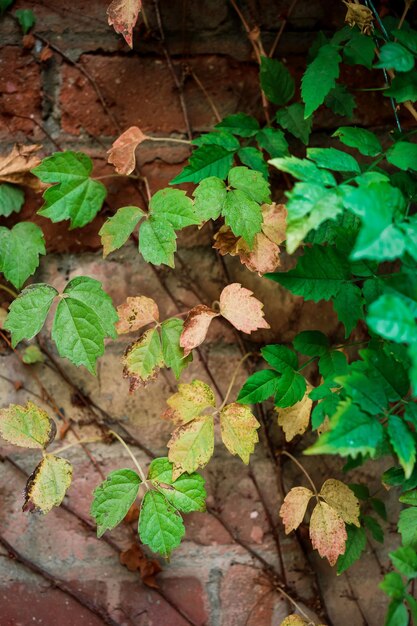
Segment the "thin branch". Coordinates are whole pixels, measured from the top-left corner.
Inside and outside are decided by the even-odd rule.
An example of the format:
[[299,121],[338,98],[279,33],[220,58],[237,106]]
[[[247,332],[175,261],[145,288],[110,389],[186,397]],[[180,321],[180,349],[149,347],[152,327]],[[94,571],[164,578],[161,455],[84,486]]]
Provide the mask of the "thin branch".
[[318,497],[318,492],[316,487],[313,481],[308,473],[301,463],[289,452],[285,450],[283,450],[279,453],[290,458],[294,464],[298,465],[297,466],[302,472],[306,477],[310,484],[317,499]]
[[283,19],[270,51],[268,56],[271,58],[274,54],[280,40],[284,31],[288,21],[298,1],[299,0],[292,0],[292,2],[288,9],[284,18]]
[[228,388],[223,401],[221,405],[218,410],[219,413],[223,409],[226,404],[236,380],[239,370],[242,365],[249,357],[253,356],[253,352],[248,352],[242,357],[236,366],[231,378]]
[[135,465],[138,470],[141,479],[147,489],[148,489],[148,487],[145,475],[139,463],[134,455],[128,446],[125,442],[115,431],[111,430],[108,432],[113,435],[122,445],[128,453],[130,456]]

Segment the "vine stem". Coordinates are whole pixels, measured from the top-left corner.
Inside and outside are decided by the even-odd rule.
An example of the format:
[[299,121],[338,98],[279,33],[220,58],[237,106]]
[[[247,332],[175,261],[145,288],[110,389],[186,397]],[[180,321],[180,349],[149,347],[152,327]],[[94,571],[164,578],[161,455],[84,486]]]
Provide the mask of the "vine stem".
[[232,389],[237,377],[237,375],[241,366],[249,357],[254,356],[255,353],[251,352],[248,352],[241,358],[236,366],[234,371],[223,401],[221,405],[216,413],[219,413],[223,409],[226,404],[229,397]]
[[18,297],[19,294],[10,288],[4,285],[0,284],[0,290],[2,290],[4,291],[13,297],[14,299]]
[[192,141],[184,139],[169,137],[156,137],[147,135],[146,140],[148,140],[154,142],[173,142],[178,143],[185,144],[189,146],[192,144]]
[[308,625],[306,626],[312,625],[314,626],[315,622],[311,621],[309,616],[295,600],[280,587],[277,587],[277,591],[291,603],[300,613],[304,618],[308,620]]
[[76,446],[88,443],[95,443],[102,442],[102,438],[87,438],[78,440],[78,441],[67,444],[57,449],[53,450],[53,454],[57,454],[63,452],[63,451]]
[[140,477],[146,488],[147,489],[149,488],[148,487],[145,475],[139,463],[127,444],[126,443],[116,432],[110,429],[109,432],[111,434],[119,441],[128,453],[133,461],[135,465],[138,470]]
[[285,450],[282,450],[279,454],[284,455],[290,458],[304,474],[309,482],[313,490],[315,496],[318,501],[318,492],[316,487],[313,481],[308,473],[301,463],[289,452]]

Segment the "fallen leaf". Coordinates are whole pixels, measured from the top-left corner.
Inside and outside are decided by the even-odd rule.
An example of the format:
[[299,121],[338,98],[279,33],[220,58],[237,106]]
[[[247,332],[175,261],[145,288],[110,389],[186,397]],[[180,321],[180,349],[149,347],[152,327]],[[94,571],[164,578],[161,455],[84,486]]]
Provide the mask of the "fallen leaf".
[[260,426],[259,422],[252,413],[248,406],[236,403],[232,403],[224,407],[220,413],[220,422],[221,434],[223,442],[231,454],[238,455],[246,465],[249,463],[250,454],[254,451],[255,444],[259,441],[257,430]]
[[128,175],[134,170],[136,163],[135,153],[136,149],[147,137],[138,127],[132,126],[117,138],[108,152],[108,163],[114,165],[116,172],[122,175]]
[[310,521],[310,538],[314,549],[317,549],[321,557],[326,557],[331,566],[335,565],[340,554],[344,554],[347,534],[344,522],[335,509],[334,509],[325,502],[318,502],[312,513]]
[[39,511],[45,514],[51,510],[54,506],[59,506],[64,498],[65,494],[71,483],[72,477],[72,466],[66,459],[49,454],[45,454],[42,460],[28,479],[25,490],[25,502],[22,510],[32,512]]
[[193,349],[201,344],[205,339],[211,322],[213,318],[220,315],[205,305],[200,304],[191,309],[187,317],[184,322],[184,327],[180,339],[180,345],[184,351],[184,357],[188,356]]
[[122,334],[136,331],[146,325],[159,320],[159,311],[158,306],[154,300],[145,296],[139,296],[135,297],[128,297],[125,303],[117,307],[117,312],[119,319],[115,326],[117,333]]
[[262,232],[255,235],[252,250],[242,237],[238,242],[237,247],[237,252],[242,263],[251,271],[256,272],[260,275],[274,271],[280,264],[280,248],[265,235]]
[[159,587],[155,579],[155,577],[158,573],[162,571],[162,568],[156,559],[149,559],[139,546],[135,542],[129,549],[120,553],[120,561],[122,565],[125,565],[130,572],[139,571],[143,583],[149,587],[158,589]]
[[107,9],[108,21],[109,25],[113,27],[116,32],[121,34],[131,49],[132,48],[133,30],[142,6],[142,0],[113,0]]
[[282,243],[286,238],[286,226],[287,210],[285,204],[279,204],[273,203],[269,205],[265,204],[261,206],[263,218],[262,231],[269,240],[278,245]]
[[359,516],[360,514],[359,502],[351,489],[342,482],[335,479],[328,479],[323,484],[319,494],[327,503],[331,507],[336,510],[345,523],[353,524],[360,528]]
[[41,149],[40,145],[33,145],[27,146],[19,144],[15,144],[9,154],[5,156],[0,156],[0,182],[4,182],[29,187],[37,191],[43,190],[44,186],[37,177],[32,174],[30,170],[39,164],[42,160],[35,153]]
[[310,489],[303,487],[294,487],[287,494],[280,509],[279,515],[282,518],[285,529],[285,533],[289,534],[292,530],[296,530],[303,520],[309,501],[314,494]]
[[237,246],[239,238],[235,236],[231,229],[227,226],[223,224],[219,230],[213,237],[214,241],[213,248],[219,251],[222,256],[229,254],[232,256],[237,256]]
[[175,424],[185,424],[190,421],[199,416],[206,408],[215,407],[215,398],[214,393],[208,384],[196,379],[189,383],[179,384],[177,393],[168,398],[167,403],[170,408],[165,411],[163,417],[171,419]]
[[225,318],[236,328],[248,334],[260,328],[271,328],[264,318],[263,308],[263,304],[253,296],[253,292],[243,287],[238,283],[233,283],[224,288],[220,296],[220,314]]
[[278,423],[284,431],[286,441],[290,441],[297,435],[302,435],[308,428],[313,401],[308,396],[312,389],[311,385],[307,385],[307,389],[304,398],[292,406],[287,408],[275,408],[278,415]]
[[44,63],[48,61],[49,59],[53,57],[53,53],[49,46],[45,46],[42,50],[39,55],[39,60]]

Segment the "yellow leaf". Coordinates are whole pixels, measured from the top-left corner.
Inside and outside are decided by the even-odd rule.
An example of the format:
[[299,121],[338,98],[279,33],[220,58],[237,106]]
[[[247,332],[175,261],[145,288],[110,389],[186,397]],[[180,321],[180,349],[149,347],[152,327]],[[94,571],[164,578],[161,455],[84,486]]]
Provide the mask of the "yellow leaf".
[[146,386],[150,382],[155,379],[164,362],[161,343],[159,334],[156,329],[150,329],[143,334],[138,341],[135,342],[128,347],[122,359],[124,367],[123,372],[124,377],[130,378],[130,391],[132,392],[140,385]]
[[353,524],[359,527],[360,526],[359,517],[360,513],[359,502],[355,495],[349,487],[343,483],[335,479],[328,479],[323,484],[319,495],[338,513],[345,523]]
[[176,423],[181,424],[185,424],[199,416],[203,410],[210,407],[214,408],[216,403],[214,393],[210,387],[205,383],[197,379],[189,383],[178,385],[178,392],[168,398],[167,403],[170,408],[165,412],[163,417],[171,419]]
[[286,205],[273,203],[271,205],[265,204],[261,206],[263,218],[262,232],[267,236],[269,240],[278,245],[285,241],[286,237],[286,230],[287,226],[286,224],[287,212]]
[[285,533],[289,534],[292,530],[296,530],[303,520],[309,501],[314,494],[310,489],[303,487],[294,487],[289,491],[284,500],[279,513],[283,521],[285,529]]
[[146,325],[159,320],[159,311],[156,302],[152,299],[145,296],[139,296],[135,297],[128,297],[125,303],[117,307],[117,311],[119,319],[115,327],[118,334],[122,334],[136,331]]
[[283,622],[282,622],[280,626],[307,626],[309,623],[300,616],[296,614],[294,614],[285,618]]
[[46,447],[54,438],[56,433],[56,426],[54,421],[49,417],[47,413],[31,402],[27,402],[26,406],[14,405],[12,404],[7,408],[0,410],[0,434],[8,442],[18,446],[41,449]]
[[199,467],[204,467],[210,459],[214,450],[214,423],[213,416],[209,415],[205,415],[197,418],[176,429],[167,445],[169,451],[168,458],[174,465],[172,476],[174,481],[185,472],[190,473],[194,472]]
[[257,430],[260,426],[258,421],[247,406],[236,403],[232,403],[224,407],[220,413],[220,424],[223,443],[232,454],[237,454],[245,464],[249,463],[250,454],[254,451],[255,444],[259,441]]
[[25,490],[25,503],[22,510],[31,512],[38,510],[45,514],[51,510],[54,506],[59,506],[64,498],[65,494],[71,483],[72,477],[72,466],[67,460],[47,453],[28,480]]
[[184,357],[188,356],[193,349],[201,344],[205,339],[211,322],[213,318],[218,316],[218,313],[206,306],[201,304],[191,309],[187,317],[184,322],[184,327],[180,339],[180,345],[184,351]]
[[314,549],[317,549],[321,557],[326,557],[331,566],[335,565],[339,556],[345,552],[345,546],[347,538],[347,534],[344,522],[337,512],[325,502],[318,502],[313,511],[310,521],[310,538]]
[[293,406],[286,408],[276,408],[278,416],[278,423],[282,428],[284,432],[286,441],[290,441],[297,435],[303,434],[308,428],[313,401],[308,397],[312,387],[307,384],[307,389],[303,398]]
[[236,328],[248,334],[260,328],[271,328],[264,318],[263,305],[260,301],[253,297],[253,293],[249,290],[243,287],[238,283],[233,283],[224,288],[220,296],[220,314],[224,317]]

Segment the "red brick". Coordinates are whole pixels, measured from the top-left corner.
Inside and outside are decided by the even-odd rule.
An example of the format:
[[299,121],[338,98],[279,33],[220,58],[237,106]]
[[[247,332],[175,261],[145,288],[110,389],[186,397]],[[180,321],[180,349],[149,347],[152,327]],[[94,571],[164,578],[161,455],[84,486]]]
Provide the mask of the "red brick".
[[271,591],[266,577],[255,567],[237,564],[231,566],[224,574],[221,586],[220,596],[222,611],[222,626],[273,626],[273,609],[277,598]]
[[5,46],[0,51],[0,138],[12,139],[16,140],[15,134],[19,132],[33,136],[36,125],[29,119],[23,119],[17,116],[32,117],[40,121],[41,109],[41,95],[42,91],[39,67],[30,54],[19,47]]
[[[109,108],[116,116],[119,124],[124,129],[132,125],[139,125],[145,132],[160,133],[185,132],[186,128],[176,88],[166,63],[163,59],[135,57],[111,57],[84,55],[80,61],[95,79]],[[251,111],[259,99],[258,71],[256,66],[240,64],[224,57],[204,56],[193,60],[192,67],[219,108],[221,116],[240,110]],[[94,135],[116,135],[118,131],[108,115],[103,110],[97,100],[97,95],[87,79],[76,68],[64,66],[60,101],[63,107],[62,126],[64,131],[77,136],[83,129]],[[191,125],[194,130],[200,132],[211,128],[216,121],[204,94],[191,78],[186,80],[185,95]],[[175,63],[177,72],[181,71],[180,63]]]

